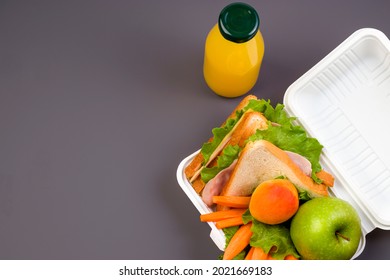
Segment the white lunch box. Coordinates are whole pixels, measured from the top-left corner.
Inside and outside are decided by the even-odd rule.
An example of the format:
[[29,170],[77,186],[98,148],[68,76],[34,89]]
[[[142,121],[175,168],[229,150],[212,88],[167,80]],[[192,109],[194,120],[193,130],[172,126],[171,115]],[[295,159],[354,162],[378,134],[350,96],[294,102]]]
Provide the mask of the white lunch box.
[[[365,236],[375,228],[390,229],[390,147],[386,147],[390,140],[390,134],[386,131],[390,120],[390,41],[381,31],[370,28],[364,28],[355,32],[324,58],[289,87],[284,95],[284,105],[289,115],[297,117],[297,123],[303,126],[311,137],[317,138],[324,147],[320,162],[324,168],[335,176],[335,183],[331,190],[331,195],[339,197],[350,202],[358,212],[361,218],[363,235],[358,249],[353,258],[359,257],[365,246]],[[187,180],[184,174],[184,170],[198,151],[182,160],[177,169],[177,179],[180,186],[201,214],[211,212],[210,208],[206,206]],[[209,223],[211,230],[210,236],[220,250],[224,250],[225,240],[223,232],[215,227],[214,223]]]

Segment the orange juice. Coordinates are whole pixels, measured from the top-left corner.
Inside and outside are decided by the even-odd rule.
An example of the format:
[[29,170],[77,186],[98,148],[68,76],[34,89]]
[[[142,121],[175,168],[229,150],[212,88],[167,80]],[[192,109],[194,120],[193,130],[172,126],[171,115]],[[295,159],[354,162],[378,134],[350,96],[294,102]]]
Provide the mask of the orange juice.
[[237,97],[243,95],[253,88],[257,81],[264,53],[264,43],[262,35],[259,29],[259,19],[255,10],[247,4],[241,3],[234,3],[225,7],[220,14],[218,23],[211,30],[206,39],[203,71],[205,80],[208,86],[217,94],[226,97]]

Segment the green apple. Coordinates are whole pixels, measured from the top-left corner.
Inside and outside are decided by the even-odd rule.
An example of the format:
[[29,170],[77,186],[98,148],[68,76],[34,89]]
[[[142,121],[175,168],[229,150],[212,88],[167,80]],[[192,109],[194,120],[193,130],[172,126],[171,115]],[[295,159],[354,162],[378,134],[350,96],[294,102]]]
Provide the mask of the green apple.
[[303,259],[338,260],[343,260],[351,259],[357,250],[361,237],[361,222],[358,214],[351,204],[339,198],[333,197],[321,197],[314,198],[302,205],[298,210],[291,222],[290,232],[292,240],[297,250]]

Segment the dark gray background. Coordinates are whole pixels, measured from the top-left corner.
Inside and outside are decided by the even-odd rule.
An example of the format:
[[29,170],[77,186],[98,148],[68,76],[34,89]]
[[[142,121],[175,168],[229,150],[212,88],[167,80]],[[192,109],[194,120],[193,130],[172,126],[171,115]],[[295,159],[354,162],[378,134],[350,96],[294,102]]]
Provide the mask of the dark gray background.
[[[196,150],[210,135],[211,128],[221,124],[240,99],[224,99],[212,93],[203,82],[202,70],[204,41],[209,30],[216,22],[219,12],[229,1],[49,1],[0,1],[0,259],[216,259],[220,252],[209,237],[209,226],[199,222],[199,214],[177,184],[175,172],[181,159]],[[275,0],[271,1],[249,1],[259,12],[266,50],[259,81],[251,93],[275,102],[282,102],[286,88],[358,28],[375,27],[390,36],[390,1],[364,1],[348,0],[306,1]],[[390,232],[377,229],[367,236],[367,246],[360,259],[390,259]]]

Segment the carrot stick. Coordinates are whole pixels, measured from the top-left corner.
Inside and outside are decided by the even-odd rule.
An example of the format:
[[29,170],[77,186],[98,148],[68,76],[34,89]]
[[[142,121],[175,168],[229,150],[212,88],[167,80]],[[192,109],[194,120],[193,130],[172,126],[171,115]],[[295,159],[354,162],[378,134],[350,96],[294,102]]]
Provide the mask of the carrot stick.
[[238,216],[221,220],[216,222],[215,224],[218,229],[220,229],[228,227],[241,225],[244,223],[241,215]]
[[295,256],[291,255],[287,255],[284,259],[285,260],[298,260]]
[[236,256],[249,244],[252,233],[251,229],[252,223],[247,223],[249,224],[242,225],[233,236],[230,241],[226,248],[223,256],[223,260],[231,260]]
[[200,216],[200,220],[203,222],[216,222],[224,219],[236,217],[241,217],[242,215],[246,210],[247,209],[229,209],[231,210],[227,210],[212,212],[205,214],[201,214]]
[[334,179],[333,175],[323,170],[322,170],[318,172],[317,171],[316,175],[322,182],[325,186],[330,186],[331,188],[334,184]]
[[249,207],[250,197],[244,196],[213,196],[213,203],[223,206],[226,206],[234,208],[247,208]]
[[253,260],[267,260],[269,256],[268,254],[264,252],[264,250],[260,247],[255,247],[252,257]]
[[253,254],[255,247],[251,247],[246,256],[245,255],[245,260],[252,260],[253,258]]

